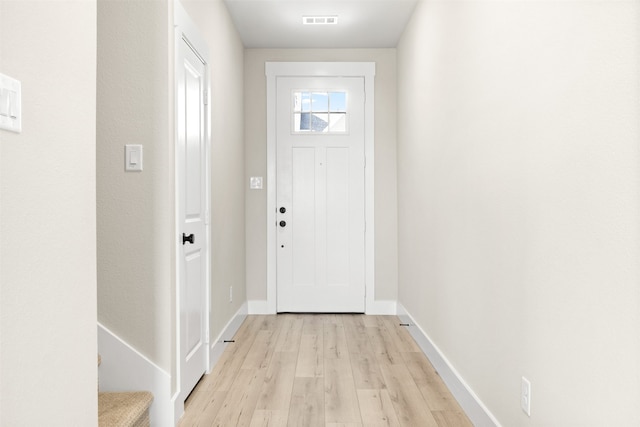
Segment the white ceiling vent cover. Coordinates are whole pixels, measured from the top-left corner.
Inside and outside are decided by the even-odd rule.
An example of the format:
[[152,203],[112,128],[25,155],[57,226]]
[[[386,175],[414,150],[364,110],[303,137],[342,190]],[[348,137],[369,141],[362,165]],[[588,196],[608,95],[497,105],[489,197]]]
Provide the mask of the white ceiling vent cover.
[[338,16],[303,16],[303,25],[336,25],[338,21]]

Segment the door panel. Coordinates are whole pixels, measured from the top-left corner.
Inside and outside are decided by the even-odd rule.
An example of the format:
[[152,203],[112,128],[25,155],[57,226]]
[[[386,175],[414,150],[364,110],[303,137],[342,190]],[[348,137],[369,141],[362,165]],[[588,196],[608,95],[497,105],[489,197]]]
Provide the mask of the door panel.
[[349,264],[350,242],[349,230],[350,226],[349,215],[349,186],[344,184],[349,180],[349,148],[327,148],[326,201],[326,217],[327,221],[326,234],[327,248],[332,248],[327,253],[327,286],[346,286],[349,282]]
[[[364,79],[360,77],[278,77],[277,82],[277,200],[279,210],[277,214],[277,310],[299,312],[364,312],[364,214]],[[340,105],[331,105],[332,95],[343,94],[332,98],[342,99]],[[320,111],[308,106],[315,102]]]
[[186,317],[184,317],[186,321],[185,328],[185,347],[184,351],[187,360],[190,360],[203,344],[202,338],[204,333],[201,309],[204,298],[204,283],[202,283],[203,275],[202,277],[203,265],[202,252],[199,248],[193,251],[186,251],[185,261],[186,267],[186,282],[190,285],[185,288]]
[[[292,253],[292,282],[297,286],[311,286],[316,282],[315,273],[316,257],[317,249],[315,243],[316,218],[315,211],[316,199],[317,195],[315,187],[315,149],[307,147],[292,148],[292,172],[291,176],[292,200],[296,202],[291,204],[291,221],[289,225],[291,232],[290,248],[295,249]],[[295,229],[292,224],[296,224]]]
[[205,179],[207,149],[206,145],[204,91],[206,87],[205,73],[206,67],[200,58],[185,41],[181,40],[178,50],[180,65],[177,77],[177,134],[176,163],[178,206],[179,269],[180,309],[180,386],[182,399],[186,398],[206,370],[207,353],[206,342],[206,275],[207,261],[206,214],[206,183]]

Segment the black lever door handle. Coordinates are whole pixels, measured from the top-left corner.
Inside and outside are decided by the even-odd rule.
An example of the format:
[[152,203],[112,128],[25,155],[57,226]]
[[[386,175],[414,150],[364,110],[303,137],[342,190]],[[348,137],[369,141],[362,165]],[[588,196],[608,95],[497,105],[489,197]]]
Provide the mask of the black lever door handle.
[[187,242],[194,244],[194,235],[193,233],[187,236],[184,232],[182,235],[182,243],[183,245]]

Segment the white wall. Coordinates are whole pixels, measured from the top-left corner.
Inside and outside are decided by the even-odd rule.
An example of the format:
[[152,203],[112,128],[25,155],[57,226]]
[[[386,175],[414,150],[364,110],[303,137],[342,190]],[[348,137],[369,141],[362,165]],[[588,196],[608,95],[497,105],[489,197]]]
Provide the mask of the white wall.
[[[211,221],[212,237],[211,260],[212,264],[210,337],[214,340],[246,300],[245,273],[244,159],[243,130],[243,57],[244,49],[223,1],[183,0],[184,8],[198,27],[208,46],[211,60],[209,71],[211,84],[211,153],[211,198],[212,208]],[[229,287],[233,287],[233,302],[229,302]]]
[[0,425],[5,426],[88,426],[97,425],[96,260],[95,180],[96,44],[96,1],[23,2],[2,0],[0,4],[0,72],[20,80],[22,84],[23,133],[16,134],[0,131]]
[[262,176],[266,180],[267,163],[266,156],[266,90],[265,61],[359,61],[376,63],[375,92],[375,237],[376,252],[375,259],[375,300],[397,300],[397,253],[396,142],[396,62],[395,49],[246,49],[245,54],[244,80],[245,88],[245,179],[246,207],[247,299],[252,300],[267,300],[266,281],[266,209],[267,199],[266,190],[249,190],[249,176]]
[[[503,426],[640,426],[640,384],[639,191],[639,5],[638,1],[586,2],[458,2],[421,1],[398,47],[398,109],[399,299]],[[531,419],[520,410],[520,376],[526,376],[532,383]]]
[[[173,80],[173,1],[136,1],[100,0],[98,6],[98,314],[101,323],[172,376],[175,388],[176,362],[175,346],[174,213]],[[212,150],[212,227],[212,302],[210,336],[214,339],[246,300],[244,275],[243,109],[242,80],[243,48],[222,1],[188,1],[183,4],[209,45],[212,92],[211,106]],[[124,144],[142,144],[144,148],[144,170],[139,173],[124,173]],[[229,303],[229,285],[234,287],[234,301]]]
[[[166,371],[172,372],[174,332],[173,295],[175,283],[173,240],[174,233],[172,108],[170,102],[173,66],[170,62],[173,40],[170,1],[99,0],[98,4],[97,141],[98,311],[98,321]],[[143,144],[144,171],[135,173],[124,171],[124,144]]]

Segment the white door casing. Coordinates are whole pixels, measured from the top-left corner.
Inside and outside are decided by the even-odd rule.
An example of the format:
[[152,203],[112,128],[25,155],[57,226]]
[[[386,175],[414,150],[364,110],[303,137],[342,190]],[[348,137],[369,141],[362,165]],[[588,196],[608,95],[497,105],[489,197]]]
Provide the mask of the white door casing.
[[176,44],[176,179],[177,229],[177,331],[180,391],[178,401],[182,403],[208,368],[208,306],[209,246],[207,217],[209,210],[208,185],[208,133],[206,99],[209,91],[206,62],[185,35],[181,34]]
[[264,303],[249,301],[249,308],[252,313],[277,313],[277,274],[278,226],[278,210],[276,189],[277,127],[276,115],[277,105],[277,78],[282,77],[302,77],[316,76],[331,77],[360,77],[364,79],[365,94],[364,107],[364,142],[365,164],[364,176],[365,194],[365,234],[364,266],[365,270],[365,313],[374,313],[378,312],[374,293],[375,285],[374,262],[374,128],[374,89],[375,63],[369,62],[266,62],[265,67],[267,82],[267,240],[267,299]]
[[[364,312],[365,303],[364,228],[364,77],[278,77],[277,82],[277,249],[277,312]],[[301,112],[311,108],[312,103],[320,106],[322,113]],[[325,114],[338,103],[340,112]],[[294,130],[296,121],[307,130]],[[343,124],[332,132],[331,123]],[[299,113],[294,113],[294,104],[298,106]]]

